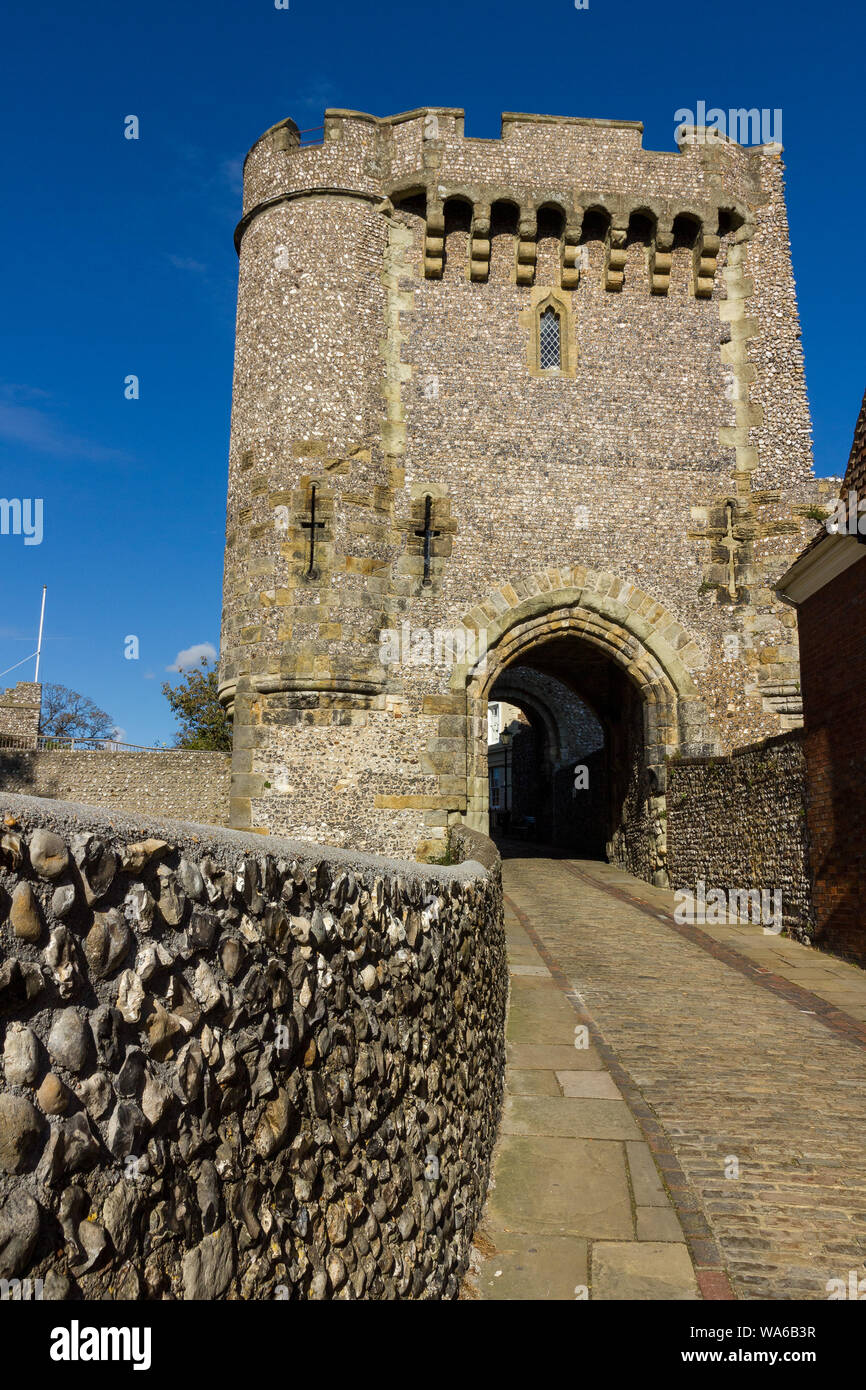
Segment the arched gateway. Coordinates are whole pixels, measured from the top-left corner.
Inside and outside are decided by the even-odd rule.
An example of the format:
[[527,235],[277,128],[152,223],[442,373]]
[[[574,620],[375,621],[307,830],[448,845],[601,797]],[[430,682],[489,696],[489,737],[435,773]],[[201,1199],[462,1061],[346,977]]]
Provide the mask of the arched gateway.
[[[543,571],[519,587],[530,592],[522,599],[510,584],[494,592],[479,609],[465,616],[464,627],[485,634],[478,661],[454,666],[451,688],[466,690],[468,724],[466,820],[485,833],[489,828],[487,760],[488,743],[487,702],[494,689],[522,704],[525,696],[513,682],[509,688],[507,673],[523,666],[544,672],[585,700],[606,725],[613,747],[608,749],[607,788],[620,805],[606,807],[608,850],[641,875],[663,881],[665,870],[665,759],[671,755],[719,750],[689,665],[698,670],[705,662],[700,648],[673,617],[649,595],[608,573],[593,574],[578,566],[566,572]],[[492,609],[498,616],[478,626]]]
[[[320,141],[302,144],[295,123],[285,120],[257,140],[244,163],[244,210],[236,235],[240,266],[221,653],[221,697],[233,711],[232,824],[369,850],[441,858],[457,821],[485,829],[497,757],[514,826],[611,856],[649,879],[664,880],[666,758],[724,750],[779,733],[799,719],[795,617],[772,587],[814,527],[815,491],[779,151],[695,140],[670,153],[644,150],[639,123],[506,114],[500,140],[465,139],[462,112],[438,107],[387,118],[328,110]],[[515,711],[513,749],[490,742],[489,705]],[[577,797],[575,766],[587,763],[590,794]]]

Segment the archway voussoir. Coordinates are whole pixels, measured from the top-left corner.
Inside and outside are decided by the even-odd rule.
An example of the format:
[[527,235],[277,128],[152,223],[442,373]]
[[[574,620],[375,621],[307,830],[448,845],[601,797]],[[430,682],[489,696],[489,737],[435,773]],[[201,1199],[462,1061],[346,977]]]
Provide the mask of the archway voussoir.
[[701,647],[691,638],[680,651],[679,656],[690,670],[701,670],[705,668],[706,664],[706,657]]
[[[489,688],[491,666],[500,670],[517,660],[522,650],[569,631],[605,651],[645,691],[658,684],[672,703],[678,697],[695,698],[695,687],[689,669],[700,670],[706,661],[699,645],[663,605],[635,585],[608,571],[594,571],[577,564],[569,569],[550,568],[501,585],[463,619],[465,627],[485,632],[488,654],[487,684]],[[477,672],[470,672],[466,679],[484,686]]]
[[598,582],[596,586],[597,591],[608,597],[613,589],[618,589],[619,581],[613,573],[608,571],[601,571],[598,576]]
[[669,644],[674,650],[678,651],[688,643],[689,638],[678,622],[674,621],[661,630],[661,635]]
[[607,622],[620,630],[626,628],[631,618],[631,611],[623,604],[603,593],[596,591],[594,593],[587,595],[586,607],[603,617]]
[[499,591],[494,591],[481,605],[482,609],[486,614],[490,621],[510,610],[511,606]]

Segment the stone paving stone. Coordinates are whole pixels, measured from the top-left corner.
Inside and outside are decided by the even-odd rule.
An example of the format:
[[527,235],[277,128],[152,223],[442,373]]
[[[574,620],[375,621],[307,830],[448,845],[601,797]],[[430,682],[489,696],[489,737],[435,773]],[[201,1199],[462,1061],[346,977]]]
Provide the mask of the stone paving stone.
[[[553,983],[517,979],[511,981],[511,995],[506,1036],[509,1041],[520,1043],[540,1042],[566,1044],[574,1042],[576,1018],[572,1009]],[[542,988],[533,988],[541,984]]]
[[[826,1283],[864,1265],[866,1245],[866,1048],[854,1018],[866,1014],[866,972],[754,928],[739,928],[725,939],[710,924],[704,943],[688,938],[655,913],[672,909],[672,894],[610,873],[609,866],[583,863],[576,867],[591,880],[582,882],[562,861],[527,860],[504,863],[505,889],[544,947],[546,961],[580,991],[591,1019],[644,1099],[643,1123],[680,1211],[696,1218],[688,1237],[697,1263],[715,1260],[721,1265],[699,1272],[709,1296],[724,1294],[723,1265],[741,1298],[826,1299]],[[614,886],[652,906],[652,913],[607,891]],[[789,998],[759,983],[774,978],[777,989],[792,988]],[[715,949],[737,951],[736,960],[712,954]],[[764,974],[750,975],[750,959],[758,963]],[[815,1008],[795,988],[811,990]],[[734,1158],[739,1176],[725,1177]],[[584,1069],[564,1062],[555,1071]]]
[[479,1297],[486,1300],[536,1300],[555,1301],[576,1300],[576,1289],[588,1287],[588,1244],[586,1240],[574,1237],[530,1234],[485,1227],[484,1234],[497,1249],[485,1262],[476,1284]]
[[559,1005],[553,1001],[560,1000],[566,1002],[559,984],[553,978],[550,971],[546,967],[541,971],[516,974],[512,976],[510,983],[511,990],[516,992],[516,998],[527,1000],[535,992],[548,992],[551,1006],[557,1012]]
[[555,1075],[564,1096],[575,1098],[590,1098],[622,1100],[621,1093],[607,1072],[584,1072],[572,1070],[557,1070]]
[[593,1300],[696,1300],[700,1298],[697,1281],[685,1246],[674,1243],[596,1241],[592,1246],[591,1261],[591,1296]]
[[635,1210],[636,1218],[636,1229],[638,1240],[645,1241],[685,1241],[685,1236],[675,1213],[670,1207],[646,1206],[637,1206]]
[[509,972],[512,976],[519,977],[545,977],[550,980],[550,973],[547,967],[542,965],[528,964],[516,964],[511,961],[509,963]]
[[577,1049],[572,1045],[543,1044],[511,1042],[507,1043],[507,1055],[510,1066],[525,1069],[540,1068],[548,1070],[602,1070],[603,1064],[597,1050],[592,1047],[585,1049]]
[[640,1139],[640,1132],[625,1103],[621,1101],[538,1096],[507,1096],[504,1104],[500,1132],[505,1135],[545,1135],[597,1139]]
[[633,1238],[634,1225],[622,1144],[615,1141],[599,1141],[534,1135],[530,1136],[504,1136],[500,1141],[495,1166],[495,1183],[488,1200],[485,1224],[513,1231],[589,1237]]
[[628,1142],[626,1147],[631,1183],[635,1201],[639,1206],[669,1206],[669,1201],[650,1151],[645,1143]]
[[522,1070],[511,1067],[508,1072],[507,1085],[508,1093],[513,1096],[539,1096],[560,1097],[562,1093],[554,1071],[535,1069]]

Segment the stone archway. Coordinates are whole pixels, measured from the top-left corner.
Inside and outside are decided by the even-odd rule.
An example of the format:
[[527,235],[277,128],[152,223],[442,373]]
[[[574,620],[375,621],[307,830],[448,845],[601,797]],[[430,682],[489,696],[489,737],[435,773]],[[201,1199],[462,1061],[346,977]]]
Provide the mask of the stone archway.
[[704,653],[668,610],[650,595],[610,573],[596,573],[577,566],[570,570],[546,570],[517,583],[502,585],[463,618],[463,626],[477,633],[481,660],[453,668],[452,688],[465,690],[467,721],[467,799],[465,821],[476,829],[487,831],[486,707],[489,690],[506,669],[545,650],[570,642],[575,658],[583,651],[600,655],[639,700],[646,815],[650,843],[641,868],[646,877],[666,882],[665,791],[666,758],[673,754],[692,754],[718,750],[694,676],[704,665]]

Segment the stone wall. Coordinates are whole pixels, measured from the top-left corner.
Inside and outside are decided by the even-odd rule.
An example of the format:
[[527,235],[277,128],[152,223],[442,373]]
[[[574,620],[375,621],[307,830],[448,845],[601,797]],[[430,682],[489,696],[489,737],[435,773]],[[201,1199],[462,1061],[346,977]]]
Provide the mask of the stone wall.
[[[245,169],[228,495],[220,695],[234,709],[232,824],[421,857],[440,854],[450,828],[464,816],[480,830],[487,824],[485,716],[488,690],[516,658],[556,676],[567,665],[574,693],[590,702],[586,674],[606,663],[640,685],[648,716],[640,770],[653,772],[660,792],[665,754],[718,752],[781,733],[799,718],[796,623],[771,586],[818,524],[796,299],[789,250],[782,163],[777,147],[743,148],[729,141],[687,144],[677,153],[644,149],[640,123],[506,114],[500,139],[466,139],[461,111],[434,107],[380,120],[358,112],[327,111],[322,143],[301,148],[292,121],[281,122],[253,145]],[[480,634],[488,652],[486,677],[447,660],[382,662],[381,633],[406,626],[414,633]],[[539,317],[549,307],[559,316],[561,365],[544,371],[538,363]],[[651,876],[664,873],[659,838],[633,852]],[[593,708],[606,725],[623,711],[611,700]],[[651,826],[657,807],[631,807],[630,814]]]
[[507,986],[499,860],[490,842],[463,827],[452,836],[452,851],[476,861],[434,868],[191,824],[102,814],[89,807],[0,794],[0,1036],[4,1073],[0,1102],[0,1277],[42,1278],[46,1298],[127,1299],[183,1298],[398,1299],[455,1298],[486,1189],[501,1099]]
[[802,730],[795,731],[736,751],[724,758],[671,760],[668,769],[668,862],[672,888],[694,891],[699,880],[709,888],[781,891],[784,929],[805,943],[812,940],[814,929],[811,897],[809,844],[806,820],[806,785]]
[[35,747],[39,728],[41,708],[41,684],[33,682],[19,682],[14,686],[0,691],[0,748],[11,743],[25,747]]
[[58,749],[33,751],[0,750],[0,790],[84,803],[96,807],[108,807],[145,814],[195,820],[213,825],[228,825],[229,791],[231,754],[195,750],[111,751],[71,751]]

